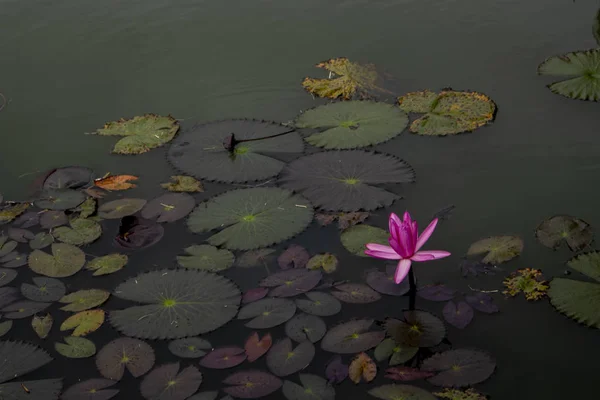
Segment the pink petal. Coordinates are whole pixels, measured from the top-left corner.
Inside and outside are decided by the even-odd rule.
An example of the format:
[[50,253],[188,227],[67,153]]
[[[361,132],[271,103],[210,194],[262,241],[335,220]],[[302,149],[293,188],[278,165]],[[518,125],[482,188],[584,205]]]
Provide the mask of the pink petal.
[[396,254],[396,253],[392,247],[374,243],[367,243],[366,246],[367,249],[382,252],[391,253]]
[[402,282],[405,278],[409,271],[411,267],[411,261],[408,259],[402,259],[398,264],[395,273],[395,283],[398,284]]
[[404,215],[403,216],[403,222],[410,224],[412,224],[412,219],[408,211],[405,211]]
[[401,225],[402,221],[400,219],[395,213],[391,213],[389,219],[389,229],[390,235],[396,239],[398,238],[398,232],[397,228]]
[[414,254],[415,250],[415,242],[413,239],[411,226],[406,223],[403,223],[400,228],[400,232],[399,243],[402,251],[398,253],[407,259]]
[[411,225],[412,234],[414,239],[414,243],[417,243],[418,237],[418,225],[416,221],[413,221]]
[[426,243],[433,233],[435,229],[438,222],[438,221],[437,217],[436,219],[432,220],[430,224],[427,227],[421,234],[418,239],[416,245],[415,252],[417,251]]
[[401,255],[402,253],[402,247],[398,240],[397,240],[393,237],[389,237],[388,240],[388,242],[392,248],[396,253]]
[[425,261],[444,258],[449,256],[452,254],[446,251],[436,250],[431,250],[429,251],[420,251],[415,254],[411,259],[414,261]]
[[396,260],[401,259],[401,256],[395,253],[382,252],[371,250],[365,250],[364,254],[365,254],[372,257],[386,259]]

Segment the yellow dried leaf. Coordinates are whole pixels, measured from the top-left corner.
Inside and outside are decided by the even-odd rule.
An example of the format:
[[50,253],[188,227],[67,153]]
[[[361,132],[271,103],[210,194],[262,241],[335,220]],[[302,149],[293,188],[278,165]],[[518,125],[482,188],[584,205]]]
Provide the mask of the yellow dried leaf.
[[354,358],[349,366],[349,376],[352,381],[357,384],[361,381],[361,377],[365,382],[371,382],[376,376],[377,372],[377,368],[375,363],[366,353],[362,352]]
[[78,337],[79,336],[84,336],[98,329],[103,323],[105,319],[105,310],[97,309],[80,312],[66,319],[59,328],[63,331],[74,329],[72,336]]
[[137,186],[129,181],[139,180],[137,176],[129,175],[117,175],[115,176],[110,176],[98,179],[94,181],[95,186],[99,187],[106,190],[115,191],[126,190]]

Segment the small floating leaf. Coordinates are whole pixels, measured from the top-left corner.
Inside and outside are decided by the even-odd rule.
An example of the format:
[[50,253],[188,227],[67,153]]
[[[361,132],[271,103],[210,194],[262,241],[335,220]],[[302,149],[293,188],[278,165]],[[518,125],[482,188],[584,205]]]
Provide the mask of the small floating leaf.
[[63,339],[67,344],[55,342],[55,348],[57,352],[64,356],[68,358],[87,358],[93,356],[96,352],[96,347],[94,343],[88,339],[80,337],[67,336]]
[[382,385],[370,390],[368,393],[373,396],[383,400],[397,400],[401,399],[414,400],[436,400],[436,398],[429,392],[421,388],[409,385],[403,385],[389,384],[387,385]]
[[322,349],[330,352],[342,354],[363,352],[375,347],[385,338],[385,331],[375,331],[369,332],[369,329],[373,323],[373,320],[362,319],[364,320],[355,320],[338,325],[330,329],[322,340],[321,345]]
[[371,303],[380,300],[381,296],[367,285],[355,283],[348,283],[335,286],[336,291],[332,291],[331,294],[339,300],[348,303],[360,304]]
[[87,310],[103,304],[110,297],[110,293],[101,289],[86,289],[71,293],[59,299],[59,302],[69,304],[62,307],[61,310],[66,311],[77,312]]
[[140,340],[131,338],[119,338],[110,342],[99,351],[96,357],[96,365],[101,375],[108,379],[118,381],[123,377],[125,368],[135,377],[142,376],[151,369],[155,361],[155,357],[153,349],[146,343]]
[[437,386],[452,387],[461,387],[473,385],[484,381],[492,375],[496,366],[496,362],[487,354],[477,350],[458,349],[436,354],[424,361],[421,368],[425,371],[437,372],[437,375],[428,379],[429,382]]
[[386,338],[375,348],[374,355],[377,361],[389,360],[389,365],[391,366],[403,363],[413,358],[417,353],[419,349],[418,347],[413,347],[397,344],[395,340],[391,338]]
[[286,335],[297,342],[301,342],[308,340],[313,343],[318,342],[325,335],[327,328],[324,320],[317,316],[306,314],[298,314],[288,321],[285,326]]
[[93,276],[99,276],[109,274],[116,272],[120,270],[126,265],[128,261],[128,257],[125,255],[117,253],[113,253],[105,256],[98,257],[88,262],[85,268],[94,271]]
[[12,327],[13,325],[13,320],[8,320],[0,323],[0,337],[1,337],[8,333]]
[[187,192],[191,193],[196,192],[204,192],[204,188],[201,182],[190,176],[176,175],[178,176],[171,176],[171,182],[161,184],[161,188],[162,187],[172,192]]
[[97,179],[94,181],[94,185],[103,189],[110,191],[120,191],[135,188],[137,185],[131,181],[137,181],[139,177],[131,175],[110,175],[103,178]]
[[246,360],[245,350],[238,347],[222,347],[214,349],[203,357],[200,361],[200,365],[206,368],[217,369],[223,369],[235,367]]
[[48,336],[53,324],[53,317],[49,314],[44,315],[46,316],[41,317],[34,315],[31,323],[32,327],[40,339],[44,339]]
[[3,314],[5,318],[12,319],[19,319],[26,318],[35,314],[42,311],[51,305],[51,303],[45,303],[29,301],[21,301],[19,302],[13,303],[5,307],[0,310]]
[[169,350],[175,355],[179,357],[186,358],[198,358],[203,356],[206,354],[206,350],[211,350],[212,346],[207,340],[197,337],[191,337],[187,338],[177,339],[170,342],[168,346]]
[[586,222],[578,218],[564,215],[558,215],[544,220],[536,229],[536,237],[541,244],[552,249],[558,249],[564,240],[572,251],[578,251],[590,245],[593,239],[593,232],[591,226]]
[[499,311],[498,306],[494,302],[493,298],[489,294],[478,292],[469,296],[465,296],[465,300],[470,306],[479,311],[486,313],[494,313]]
[[273,345],[267,354],[266,359],[267,366],[272,373],[281,377],[293,374],[303,369],[309,365],[315,354],[315,349],[313,345],[310,341],[304,341],[293,348],[291,338],[286,338]]
[[341,305],[340,301],[328,293],[318,292],[309,292],[305,294],[309,299],[296,299],[295,301],[298,308],[308,314],[320,316],[329,316],[337,314],[341,311]]
[[238,312],[238,319],[249,319],[253,319],[244,325],[254,329],[266,329],[274,327],[286,322],[295,314],[296,306],[294,302],[290,300],[282,298],[265,298],[246,305]]
[[445,320],[450,324],[456,327],[456,328],[463,329],[472,321],[474,314],[473,308],[463,301],[458,302],[458,304],[450,300],[443,309],[443,315]]
[[52,278],[40,277],[33,277],[32,280],[34,285],[23,283],[20,288],[23,296],[30,300],[42,302],[53,302],[58,300],[63,297],[66,292],[66,287],[60,280]]
[[335,396],[335,389],[324,379],[318,376],[310,374],[299,374],[300,381],[302,382],[302,386],[290,381],[285,380],[282,390],[285,397],[289,400],[334,400]]
[[442,341],[445,336],[446,332],[445,326],[441,320],[435,316],[427,312],[415,310],[416,311],[404,311],[403,314],[405,321],[401,321],[396,319],[388,319],[385,326],[388,333],[396,342],[407,346],[416,347],[432,347],[438,345]]
[[58,278],[67,277],[73,275],[81,269],[85,263],[85,254],[77,247],[69,244],[61,243],[54,243],[51,248],[52,250],[52,255],[39,250],[35,250],[29,255],[28,260],[30,269],[41,275]]
[[572,52],[562,55],[550,57],[538,66],[538,74],[562,77],[566,79],[548,85],[548,88],[554,93],[573,99],[593,101],[600,101],[600,49],[592,49],[592,50]]
[[440,284],[430,285],[419,288],[417,292],[417,295],[422,298],[427,300],[439,302],[451,300],[454,298],[456,291],[444,285]]
[[337,355],[330,360],[326,366],[325,374],[330,384],[331,383],[340,383],[344,381],[349,374],[349,366],[343,363],[341,356]]
[[169,193],[158,197],[147,203],[141,211],[141,217],[148,219],[156,219],[156,222],[162,223],[165,222],[173,222],[185,217],[192,211],[196,204],[194,198],[190,195],[186,193]]
[[310,256],[304,247],[295,244],[291,244],[277,259],[280,268],[286,270],[292,268],[304,268],[309,261]]
[[152,400],[183,400],[187,399],[198,390],[202,382],[202,374],[195,366],[189,366],[180,371],[180,364],[179,362],[159,366],[149,373],[143,380],[140,386],[140,393],[145,399]]
[[366,282],[371,288],[382,294],[397,296],[401,296],[409,292],[410,288],[409,281],[405,279],[400,284],[396,284],[394,278],[396,265],[388,265],[385,272],[375,270],[367,272]]
[[133,198],[126,198],[112,201],[101,205],[98,210],[98,216],[104,219],[117,219],[137,213],[139,211],[146,205],[147,201],[143,199]]
[[547,283],[544,279],[540,270],[527,268],[523,269],[520,269],[512,273],[504,279],[503,284],[508,289],[502,292],[505,294],[511,296],[515,296],[519,293],[523,292],[527,300],[533,301],[538,300],[546,295],[548,288]]
[[320,281],[322,277],[322,273],[319,271],[311,271],[304,269],[291,269],[276,273],[267,277],[260,282],[260,286],[273,288],[270,292],[270,296],[275,297],[289,297],[298,295],[312,290]]
[[62,226],[54,229],[52,233],[55,238],[62,242],[78,246],[92,243],[100,237],[102,233],[102,228],[100,224],[90,219],[77,218],[70,222],[70,227]]
[[61,400],[108,400],[114,397],[119,393],[119,389],[106,389],[116,384],[116,382],[112,380],[99,378],[93,378],[74,384],[62,393]]
[[259,339],[259,334],[255,331],[247,340],[245,344],[245,350],[247,357],[248,362],[254,362],[265,354],[271,348],[272,344],[272,338],[269,333],[265,334],[262,339]]
[[105,315],[104,310],[98,309],[82,311],[66,319],[60,326],[60,330],[63,331],[74,329],[71,335],[76,337],[83,336],[95,331],[104,323]]
[[311,269],[309,270],[323,269],[324,272],[328,273],[332,273],[336,271],[338,263],[338,261],[334,254],[327,253],[319,254],[314,256],[310,259],[306,265],[306,268]]
[[520,255],[523,249],[523,242],[521,238],[514,236],[496,236],[479,240],[471,245],[468,250],[467,255],[473,255],[486,254],[482,261],[482,262],[490,264],[499,264],[510,260]]
[[363,257],[367,257],[364,253],[367,243],[388,244],[389,233],[380,228],[368,225],[360,224],[349,228],[342,232],[340,239],[344,247],[350,252],[355,255]]
[[10,241],[8,240],[8,236],[0,236],[0,257],[2,257],[6,256],[12,252],[17,248],[18,244],[16,241]]
[[208,245],[192,245],[183,250],[189,255],[181,256],[177,256],[177,261],[180,266],[191,269],[199,269],[212,272],[218,272],[230,268],[233,264],[235,260],[233,253],[227,250]]
[[84,218],[84,219],[89,217],[96,213],[97,207],[97,202],[95,198],[91,197],[88,198],[88,199],[81,204],[76,208],[74,210],[75,212],[79,212],[79,218]]
[[361,352],[353,359],[349,366],[349,376],[352,381],[357,385],[362,379],[366,382],[370,382],[376,377],[377,371],[377,367],[374,361],[365,353]]
[[266,396],[278,390],[282,385],[282,381],[273,375],[266,372],[255,370],[248,370],[244,371],[240,371],[228,376],[223,382],[223,383],[231,386],[223,388],[223,391],[234,397],[246,399],[253,399]]

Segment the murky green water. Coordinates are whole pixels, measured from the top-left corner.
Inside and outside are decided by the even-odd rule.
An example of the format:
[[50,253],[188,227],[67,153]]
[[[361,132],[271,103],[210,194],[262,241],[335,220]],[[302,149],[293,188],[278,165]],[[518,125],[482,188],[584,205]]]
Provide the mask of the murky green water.
[[[173,172],[165,160],[163,148],[134,158],[109,155],[113,139],[85,136],[105,122],[150,112],[175,115],[185,128],[194,123],[232,117],[263,118],[283,122],[293,119],[299,111],[324,103],[305,93],[300,84],[303,77],[323,74],[312,66],[320,60],[341,56],[378,65],[397,78],[398,94],[425,89],[475,90],[489,95],[498,105],[496,122],[471,134],[445,138],[418,137],[407,132],[375,149],[406,159],[415,168],[418,182],[401,190],[405,197],[388,210],[378,210],[367,222],[385,228],[388,211],[410,210],[423,224],[436,210],[453,203],[457,211],[438,229],[429,246],[451,251],[455,256],[416,268],[421,283],[444,282],[467,291],[466,284],[483,289],[501,289],[502,274],[464,281],[458,269],[459,258],[473,241],[490,235],[517,234],[526,241],[523,255],[506,266],[505,271],[528,267],[542,269],[546,277],[561,276],[572,253],[565,249],[553,252],[537,243],[532,232],[541,220],[555,214],[572,214],[600,227],[597,178],[600,167],[599,104],[575,101],[551,94],[544,85],[553,80],[537,76],[535,67],[548,56],[595,47],[591,25],[598,1],[431,1],[387,0],[325,1],[115,1],[0,1],[0,90],[10,101],[0,113],[0,191],[9,200],[22,200],[30,191],[34,173],[65,165],[84,165],[105,172],[139,175],[141,185],[126,196],[152,198]],[[498,399],[534,399],[593,398],[595,391],[595,360],[600,359],[599,332],[580,326],[555,311],[546,300],[534,304],[498,296],[500,314],[479,316],[464,332],[450,327],[448,337],[455,347],[478,347],[497,357],[497,373],[476,388]],[[107,289],[142,270],[174,266],[174,256],[202,238],[188,234],[184,225],[169,226],[163,242],[132,257],[130,272],[94,283]],[[354,258],[341,247],[335,227],[321,229],[314,225],[295,240],[315,253],[328,251],[340,256],[339,278],[359,280],[366,268],[382,266],[379,260]],[[57,330],[44,343],[35,337],[26,320],[19,321],[7,337],[39,343],[59,359],[30,376],[65,376],[65,386],[96,376],[92,360],[66,360],[54,353],[52,342],[62,336]],[[405,298],[360,306],[348,306],[327,325],[354,317],[396,315],[408,304]],[[213,345],[242,344],[251,331],[236,322],[213,336]],[[338,397],[369,398],[365,383],[355,390],[347,380],[338,390]],[[262,272],[232,272],[231,277],[252,288],[261,277]],[[129,377],[118,384],[122,397],[135,398],[139,382]],[[108,324],[91,337],[99,348],[116,335]],[[207,371],[203,389],[217,389],[223,374]],[[175,360],[163,343],[151,342],[158,349],[157,364]],[[199,202],[231,187],[209,183]],[[329,355],[319,355],[307,370],[320,375]],[[105,237],[88,251],[99,256],[110,246],[110,237]],[[90,287],[87,274],[68,281],[71,288]],[[420,301],[425,309],[439,314],[443,304]],[[376,384],[387,383],[381,365]],[[110,300],[107,309],[122,307],[119,302]],[[104,232],[116,231],[117,224],[108,224]],[[20,279],[32,275],[25,266]],[[270,397],[281,398],[281,391]]]

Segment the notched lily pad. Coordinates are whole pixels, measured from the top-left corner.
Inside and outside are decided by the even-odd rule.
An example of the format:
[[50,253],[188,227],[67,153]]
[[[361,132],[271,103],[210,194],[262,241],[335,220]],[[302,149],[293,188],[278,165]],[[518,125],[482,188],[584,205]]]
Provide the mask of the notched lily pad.
[[85,254],[77,247],[69,244],[61,243],[53,243],[51,249],[53,254],[51,255],[40,250],[35,250],[29,255],[28,260],[29,266],[31,270],[41,275],[57,278],[67,277],[73,275],[81,269],[85,263]]
[[98,216],[104,219],[117,219],[137,213],[139,211],[146,205],[147,201],[143,199],[135,198],[124,198],[126,199],[121,199],[102,204],[98,209]]
[[322,277],[322,273],[319,271],[311,271],[304,269],[292,269],[279,272],[269,276],[260,282],[260,286],[273,288],[270,292],[270,296],[275,297],[292,297],[312,290],[320,281]]
[[58,190],[47,190],[42,193],[39,199],[34,202],[35,206],[41,209],[58,210],[67,210],[78,206],[86,200],[86,195],[80,191],[68,189],[62,189]]
[[194,178],[190,176],[176,175],[178,176],[171,176],[171,182],[161,184],[161,188],[162,187],[172,192],[187,192],[191,193],[196,192],[204,192],[204,188],[201,182]]
[[368,393],[377,398],[384,400],[397,400],[401,399],[414,400],[437,400],[430,392],[415,386],[405,385],[387,384],[389,385],[382,385],[370,390]]
[[541,244],[552,249],[558,249],[564,240],[572,251],[578,251],[590,245],[593,239],[593,232],[591,226],[586,222],[578,218],[564,215],[558,215],[545,220],[536,228],[536,237]]
[[61,400],[108,400],[114,397],[119,393],[119,389],[107,389],[116,384],[116,382],[112,380],[99,378],[93,378],[74,384],[62,393]]
[[298,308],[308,314],[319,316],[331,316],[340,312],[342,307],[340,301],[328,293],[320,292],[309,292],[305,294],[308,299],[296,299],[295,301]]
[[486,293],[478,292],[471,295],[465,296],[465,300],[470,306],[479,311],[486,313],[494,313],[499,311],[498,307],[495,303],[492,296]]
[[102,233],[102,228],[100,224],[93,220],[89,219],[78,218],[70,221],[70,227],[62,226],[56,228],[52,231],[52,235],[58,240],[65,243],[80,246],[92,243],[100,237]]
[[484,254],[486,255],[481,261],[488,264],[499,264],[510,260],[520,255],[524,245],[522,239],[516,236],[494,236],[477,241],[470,246],[467,253],[468,256]]
[[335,290],[330,293],[339,300],[348,303],[360,304],[371,303],[380,300],[381,298],[380,294],[375,291],[368,286],[363,284],[353,283],[348,283],[335,286]]
[[273,345],[267,354],[266,359],[267,366],[271,372],[280,377],[291,375],[303,369],[309,365],[315,354],[315,349],[313,344],[309,341],[303,341],[294,348],[290,338],[286,338]]
[[551,84],[547,87],[554,93],[573,99],[593,101],[600,101],[600,49],[592,49],[592,50],[572,52],[563,55],[555,56],[549,58],[539,65],[537,74],[561,77],[565,79]]
[[3,314],[4,318],[13,319],[20,319],[29,317],[35,314],[44,310],[51,305],[51,303],[47,303],[28,301],[18,301],[20,302],[13,303],[5,307],[0,310]]
[[101,375],[108,379],[116,381],[120,380],[123,376],[126,368],[136,378],[143,375],[151,369],[155,361],[155,357],[154,350],[146,343],[140,340],[131,338],[119,338],[110,342],[99,351],[96,357],[96,365]]
[[432,347],[438,345],[442,341],[446,334],[445,326],[441,320],[428,312],[415,310],[416,311],[403,311],[404,321],[393,319],[387,319],[385,327],[388,333],[397,343],[412,347]]
[[443,310],[443,315],[445,320],[450,324],[456,327],[456,328],[463,329],[472,321],[474,314],[473,308],[467,303],[463,301],[456,303],[450,300],[445,306]]
[[72,336],[77,337],[86,335],[96,330],[104,323],[105,315],[104,310],[98,309],[82,311],[66,319],[60,326],[60,330],[64,331],[73,329]]
[[223,382],[225,384],[234,386],[223,387],[223,391],[236,398],[253,399],[266,396],[278,390],[282,385],[282,381],[275,376],[269,373],[257,370],[247,370],[245,371],[240,371],[228,376]]
[[94,343],[88,339],[80,337],[68,336],[63,339],[65,343],[55,343],[55,350],[60,354],[68,358],[87,358],[93,356],[96,352],[96,347]]
[[313,343],[315,343],[322,339],[327,330],[324,320],[317,316],[306,314],[298,314],[286,323],[285,328],[286,335],[297,342],[302,342],[308,340]]
[[94,173],[92,169],[80,166],[68,166],[66,167],[62,167],[52,170],[45,178],[42,184],[42,188],[46,190],[74,189],[78,189],[82,188],[88,184],[93,180]]
[[173,222],[185,217],[192,211],[196,204],[194,198],[190,195],[186,193],[170,193],[158,197],[147,203],[141,211],[141,216],[146,219],[156,219],[156,221],[160,223],[167,222]]
[[375,227],[369,225],[361,224],[349,228],[342,232],[340,238],[343,245],[348,251],[355,255],[363,257],[367,257],[364,252],[365,252],[367,243],[374,243],[388,245],[389,233],[381,228]]
[[319,254],[314,256],[310,259],[306,265],[306,268],[312,270],[317,270],[322,269],[326,273],[332,273],[336,271],[338,263],[338,261],[334,254],[327,253]]
[[50,229],[67,224],[70,221],[64,211],[47,211],[42,213],[39,217],[39,221],[40,225],[43,229]]
[[338,325],[330,329],[322,340],[321,345],[322,349],[330,352],[342,354],[363,352],[375,347],[385,338],[385,331],[368,331],[373,323],[373,320],[362,319],[364,320],[355,320]]
[[316,375],[308,374],[299,374],[299,378],[303,386],[301,386],[293,382],[287,380],[285,381],[282,389],[283,393],[287,400],[334,400],[335,396],[335,389],[324,379]]
[[296,306],[294,302],[290,300],[282,298],[266,298],[246,305],[238,312],[238,319],[252,319],[244,326],[255,329],[266,329],[274,327],[286,322],[295,314]]
[[42,277],[33,277],[32,280],[34,285],[23,283],[20,289],[23,296],[32,301],[47,302],[53,302],[59,300],[66,292],[66,287],[60,280],[52,278]]
[[247,340],[245,344],[245,350],[247,357],[248,362],[254,362],[268,352],[272,345],[272,339],[271,335],[267,333],[260,339],[258,332],[254,332]]
[[183,250],[189,255],[181,256],[177,256],[177,262],[182,267],[192,269],[198,269],[213,272],[218,272],[230,268],[233,264],[235,260],[233,253],[227,250],[208,245],[192,245]]
[[523,269],[519,269],[504,279],[503,284],[508,289],[502,292],[509,296],[515,296],[519,293],[524,293],[526,299],[530,301],[534,301],[544,297],[548,289],[547,283],[544,279],[540,270],[527,268]]
[[30,247],[35,250],[38,249],[42,249],[54,243],[54,237],[52,234],[44,232],[39,232],[41,233],[36,234],[34,238],[29,242]]
[[223,347],[214,349],[203,357],[200,361],[200,365],[206,368],[215,369],[225,369],[234,367],[240,364],[246,360],[245,350],[238,347]]
[[145,399],[152,400],[183,400],[187,399],[199,389],[203,377],[201,373],[195,366],[188,366],[180,371],[180,364],[179,362],[159,366],[149,373],[143,380],[140,386],[140,393]]
[[59,301],[68,305],[61,307],[61,310],[66,311],[77,312],[87,310],[103,304],[110,297],[110,293],[101,289],[86,289],[74,292],[62,297]]
[[299,245],[292,244],[279,256],[277,260],[279,265],[281,269],[285,270],[293,268],[304,268],[309,261],[310,256],[307,250],[303,247]]
[[392,338],[386,338],[375,348],[374,355],[377,361],[389,360],[389,365],[392,366],[406,362],[413,358],[417,353],[419,349],[418,347],[412,347],[399,344]]
[[396,265],[388,265],[385,272],[377,270],[374,270],[367,272],[366,279],[366,283],[373,289],[382,294],[397,296],[402,296],[409,292],[410,288],[409,281],[404,279],[400,284],[396,284],[394,278]]
[[116,272],[120,270],[127,264],[128,260],[128,256],[118,253],[114,253],[99,257],[98,257],[88,262],[85,269],[94,271],[93,276],[99,276],[109,274]]
[[31,323],[33,329],[36,333],[40,339],[45,339],[48,335],[53,325],[54,320],[50,313],[42,317],[35,315],[34,316]]
[[473,385],[484,381],[490,377],[494,371],[497,363],[487,354],[477,350],[461,349],[455,349],[436,354],[423,362],[421,370],[435,372],[438,374],[428,379],[429,382],[437,386],[450,387],[461,387]]
[[205,355],[207,351],[212,349],[212,345],[207,340],[197,337],[191,337],[187,338],[177,339],[170,342],[168,346],[169,350],[175,355],[179,357],[186,358],[197,358],[201,357]]

